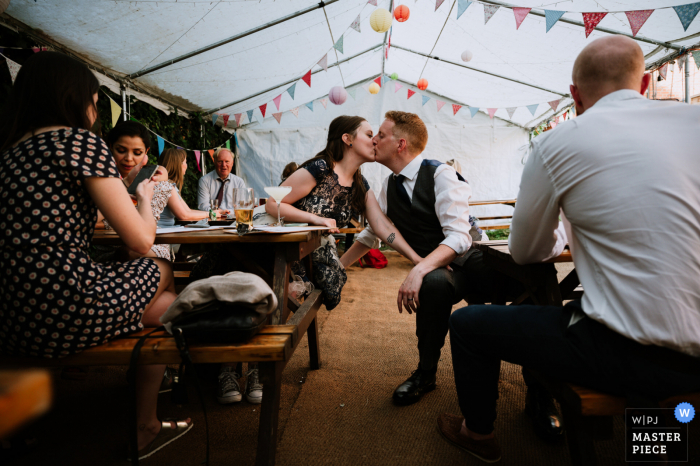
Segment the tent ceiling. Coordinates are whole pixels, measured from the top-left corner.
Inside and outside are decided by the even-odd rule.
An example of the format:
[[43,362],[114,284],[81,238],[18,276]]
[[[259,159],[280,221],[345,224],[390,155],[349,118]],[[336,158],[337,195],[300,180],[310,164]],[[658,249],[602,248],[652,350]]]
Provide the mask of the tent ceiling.
[[[271,101],[289,87],[288,81],[300,78],[310,69],[320,69],[315,63],[327,52],[329,65],[358,53],[358,57],[313,75],[311,88],[299,80],[294,100],[284,93],[280,112],[326,95],[332,86],[354,83],[374,78],[381,73],[384,36],[371,30],[368,18],[375,8],[364,0],[340,0],[247,36],[134,79],[134,83],[188,110],[216,109],[231,102],[236,103],[220,110],[224,113],[240,113]],[[508,118],[504,108],[540,104],[536,117],[545,114],[547,102],[561,97],[556,94],[421,56],[427,54],[459,63],[462,50],[472,50],[474,57],[469,66],[566,95],[574,58],[592,40],[609,34],[595,30],[587,40],[582,27],[560,21],[546,34],[544,18],[530,14],[516,31],[513,11],[503,7],[484,25],[483,5],[474,2],[457,21],[455,0],[447,0],[436,12],[433,0],[407,2],[412,14],[407,23],[394,22],[391,43],[419,53],[392,48],[384,67],[387,74],[397,72],[403,81],[415,83],[421,76],[430,82],[429,90],[462,104],[483,108],[500,108],[498,116]],[[12,0],[6,14],[43,33],[50,38],[123,77],[319,4],[311,0],[246,1],[216,0],[75,0],[68,2],[57,0]],[[682,4],[683,0],[582,0],[554,3],[537,0],[512,0],[509,4],[540,9],[549,8],[578,12],[611,11],[598,26],[627,34],[631,31],[626,15],[621,11],[659,8]],[[700,43],[700,17],[685,32],[673,9],[656,10],[639,32],[641,36],[686,47]],[[649,64],[673,51],[639,41]],[[521,125],[529,124],[534,117],[524,108],[517,111],[511,120]],[[344,34],[344,51],[336,54],[331,45]],[[348,27],[360,14],[362,34]],[[567,13],[564,18],[581,21],[580,13]],[[379,7],[389,8],[390,0],[379,0]]]

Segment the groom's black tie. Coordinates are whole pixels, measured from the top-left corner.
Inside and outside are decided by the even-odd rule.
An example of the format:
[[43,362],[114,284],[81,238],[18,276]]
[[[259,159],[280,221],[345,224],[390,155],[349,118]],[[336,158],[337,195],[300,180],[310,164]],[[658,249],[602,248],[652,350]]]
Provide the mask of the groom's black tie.
[[401,200],[408,204],[410,207],[411,199],[408,194],[402,182],[407,178],[403,175],[399,174],[394,176],[394,179],[396,190]]

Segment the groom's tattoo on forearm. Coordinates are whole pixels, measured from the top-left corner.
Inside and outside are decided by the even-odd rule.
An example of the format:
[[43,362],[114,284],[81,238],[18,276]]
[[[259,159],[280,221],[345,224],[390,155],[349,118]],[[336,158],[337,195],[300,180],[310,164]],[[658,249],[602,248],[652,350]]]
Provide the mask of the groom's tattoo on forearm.
[[392,233],[388,236],[387,241],[389,244],[393,243],[393,242],[395,238],[395,233]]

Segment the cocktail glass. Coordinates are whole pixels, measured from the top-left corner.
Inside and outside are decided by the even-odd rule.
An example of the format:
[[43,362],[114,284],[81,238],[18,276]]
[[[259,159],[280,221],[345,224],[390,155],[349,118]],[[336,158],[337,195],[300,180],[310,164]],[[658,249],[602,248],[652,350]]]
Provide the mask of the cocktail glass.
[[280,213],[281,203],[284,198],[292,191],[292,187],[288,186],[277,186],[273,187],[264,187],[265,191],[272,197],[273,197],[278,207],[278,221],[276,226],[282,226],[281,222]]

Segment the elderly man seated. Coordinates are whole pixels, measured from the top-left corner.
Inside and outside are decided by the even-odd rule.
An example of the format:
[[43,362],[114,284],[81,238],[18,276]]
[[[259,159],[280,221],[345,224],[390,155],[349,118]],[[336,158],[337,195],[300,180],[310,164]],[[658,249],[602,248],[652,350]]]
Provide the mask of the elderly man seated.
[[230,149],[223,148],[219,148],[214,155],[214,159],[216,168],[214,172],[211,172],[199,179],[198,190],[198,210],[209,211],[211,200],[217,199],[219,204],[218,208],[224,210],[234,211],[233,205],[232,194],[234,188],[246,188],[245,182],[239,177],[231,173],[234,165],[234,156]]
[[[446,440],[487,462],[497,462],[502,455],[494,436],[501,359],[553,377],[605,392],[651,402],[676,395],[700,390],[700,179],[697,138],[700,121],[700,107],[673,102],[650,101],[642,97],[650,82],[641,48],[632,40],[622,36],[612,36],[591,42],[580,54],[574,63],[571,92],[580,116],[533,140],[531,154],[524,170],[508,243],[516,263],[534,263],[548,256],[559,236],[556,230],[561,209],[570,223],[569,240],[576,268],[585,293],[582,300],[563,306],[469,306],[452,313],[450,330],[456,386],[462,417],[443,413],[437,424]],[[668,230],[678,233],[677,241],[667,237]],[[669,149],[667,134],[674,140]]]

